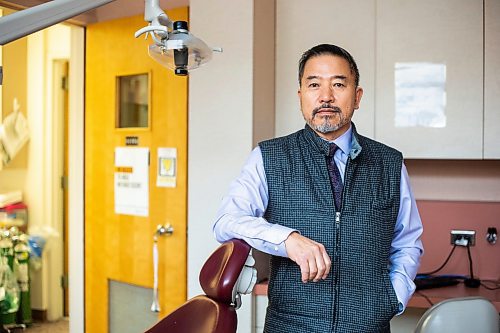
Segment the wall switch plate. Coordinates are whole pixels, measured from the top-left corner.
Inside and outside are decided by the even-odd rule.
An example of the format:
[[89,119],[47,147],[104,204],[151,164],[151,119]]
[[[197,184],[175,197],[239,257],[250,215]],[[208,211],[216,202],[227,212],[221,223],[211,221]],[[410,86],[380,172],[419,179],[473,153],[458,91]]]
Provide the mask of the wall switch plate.
[[476,232],[473,230],[451,230],[450,237],[450,242],[452,245],[465,246],[469,245],[470,246],[474,246],[475,244],[475,236]]

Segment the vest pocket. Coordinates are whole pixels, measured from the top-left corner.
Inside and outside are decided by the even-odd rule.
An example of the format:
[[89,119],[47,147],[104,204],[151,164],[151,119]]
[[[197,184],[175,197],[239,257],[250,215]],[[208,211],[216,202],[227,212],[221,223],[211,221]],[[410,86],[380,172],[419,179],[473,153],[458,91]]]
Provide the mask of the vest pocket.
[[346,332],[379,332],[381,328],[386,327],[389,323],[394,314],[394,310],[383,282],[379,279],[379,283],[372,283],[354,287],[355,286],[344,288],[341,292],[341,296],[338,311],[339,311],[338,324],[339,331]]
[[331,278],[317,282],[309,282],[305,284],[301,282],[300,268],[293,262],[287,259],[279,259],[284,261],[278,270],[272,272],[273,276],[270,282],[268,291],[269,303],[268,308],[275,312],[275,314],[296,316],[297,318],[302,317],[317,320],[327,320],[331,319],[333,300],[333,284]]
[[391,212],[393,207],[394,207],[395,201],[394,197],[391,197],[387,199],[377,200],[376,199],[372,201],[372,208],[374,211],[385,212]]
[[399,310],[399,301],[397,297],[396,293],[389,276],[386,272],[383,276],[385,287],[387,294],[389,300],[392,307],[392,315],[391,319],[394,315],[396,315]]
[[395,205],[395,198],[390,198],[388,199],[380,200],[376,200],[372,201],[371,208],[371,224],[369,227],[374,229],[380,235],[386,237],[392,237],[397,216],[398,212],[397,208],[400,205]]

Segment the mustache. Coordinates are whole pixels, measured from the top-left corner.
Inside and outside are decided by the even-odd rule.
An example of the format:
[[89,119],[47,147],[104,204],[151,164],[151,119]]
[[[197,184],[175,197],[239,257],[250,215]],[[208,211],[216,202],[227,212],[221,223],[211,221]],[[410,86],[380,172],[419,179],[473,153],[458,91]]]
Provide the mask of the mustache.
[[313,109],[312,114],[313,117],[322,110],[326,109],[330,109],[332,112],[336,112],[341,113],[342,111],[339,107],[332,105],[328,103],[326,103]]

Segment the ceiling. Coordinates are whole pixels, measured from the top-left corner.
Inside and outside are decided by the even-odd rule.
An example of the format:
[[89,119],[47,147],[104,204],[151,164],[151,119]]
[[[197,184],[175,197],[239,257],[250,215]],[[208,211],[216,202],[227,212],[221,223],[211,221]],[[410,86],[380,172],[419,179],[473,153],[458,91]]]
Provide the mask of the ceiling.
[[[110,3],[72,18],[70,22],[81,25],[86,25],[92,23],[104,21],[123,17],[127,17],[137,15],[144,13],[144,0],[116,0]],[[0,6],[16,9],[22,9],[35,6],[50,1],[34,0],[11,0],[7,1],[0,1]],[[189,0],[159,0],[160,6],[163,10],[166,10],[181,7],[185,7],[189,5]]]

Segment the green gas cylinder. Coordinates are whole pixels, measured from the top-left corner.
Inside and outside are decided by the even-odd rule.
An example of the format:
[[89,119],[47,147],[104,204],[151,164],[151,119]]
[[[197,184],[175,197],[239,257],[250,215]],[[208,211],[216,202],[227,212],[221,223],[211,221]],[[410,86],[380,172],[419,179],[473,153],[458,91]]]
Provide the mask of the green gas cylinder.
[[16,323],[16,314],[19,308],[19,290],[17,282],[13,272],[14,258],[13,242],[10,238],[10,233],[6,230],[0,231],[0,324],[4,325],[11,325]]
[[14,240],[14,253],[15,259],[14,263],[16,276],[20,291],[20,301],[19,310],[17,314],[17,323],[29,325],[32,323],[32,316],[30,298],[29,275],[29,253],[28,236],[25,234],[21,234],[16,238]]

